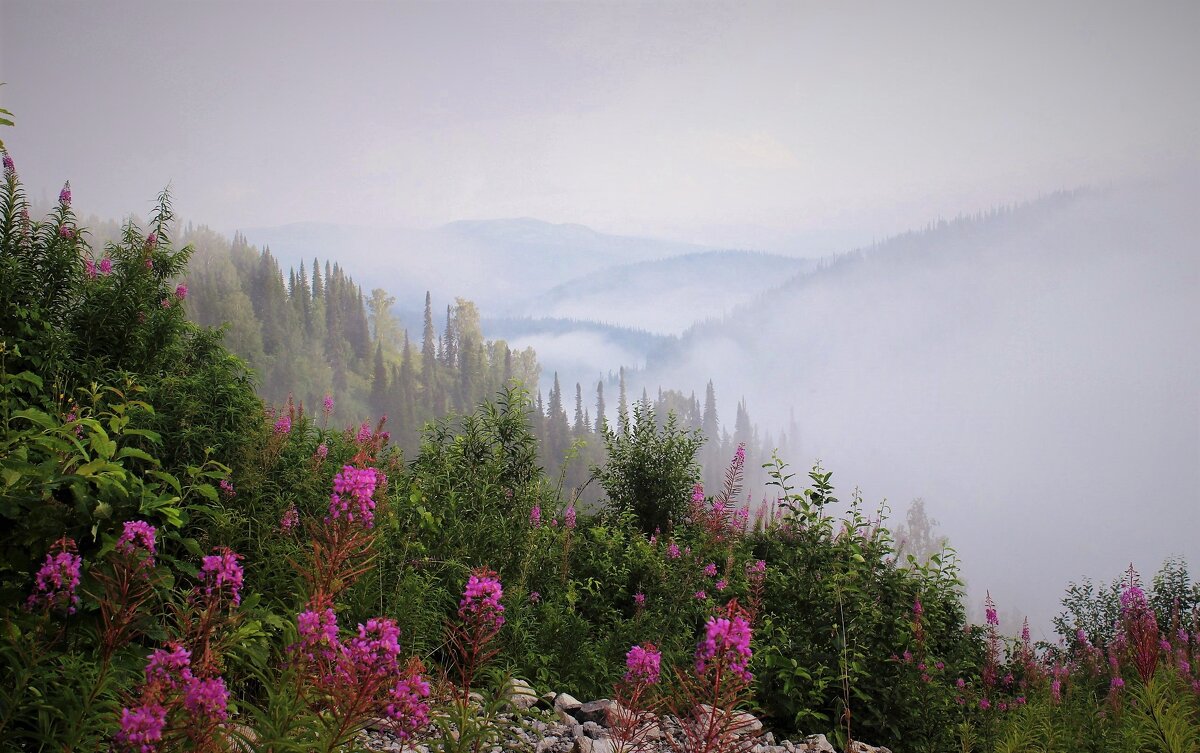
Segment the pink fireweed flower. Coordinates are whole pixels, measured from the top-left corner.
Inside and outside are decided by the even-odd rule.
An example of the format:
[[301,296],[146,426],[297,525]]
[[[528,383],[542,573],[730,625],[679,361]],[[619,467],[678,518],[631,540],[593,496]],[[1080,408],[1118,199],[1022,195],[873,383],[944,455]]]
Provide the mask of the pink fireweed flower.
[[112,270],[113,263],[111,257],[106,256],[101,259],[99,266],[99,272],[103,275],[109,275]]
[[409,673],[398,681],[388,692],[388,703],[385,709],[386,715],[393,723],[390,729],[400,741],[410,740],[430,723],[430,709],[426,700],[430,695],[430,686],[417,671],[410,669]]
[[1056,677],[1051,682],[1051,692],[1052,702],[1056,704],[1060,702],[1062,698],[1061,693],[1061,680]]
[[541,510],[540,505],[536,504],[531,509],[529,518],[531,527],[540,528],[541,524]]
[[705,638],[698,644],[695,654],[695,667],[698,675],[704,675],[712,664],[717,664],[748,682],[754,678],[747,668],[752,655],[750,646],[751,638],[751,629],[747,620],[741,615],[735,615],[732,619],[713,617],[708,620],[705,627]]
[[1135,585],[1130,585],[1120,595],[1121,613],[1121,623],[1118,638],[1125,646],[1143,682],[1147,682],[1155,674],[1160,650],[1170,650],[1169,642],[1161,641],[1154,611],[1150,606],[1144,591]]
[[654,684],[659,681],[661,669],[661,653],[654,644],[649,643],[644,647],[636,644],[627,652],[626,659],[627,673],[623,676],[626,682],[635,683]]
[[287,414],[282,414],[274,425],[274,433],[277,435],[286,435],[290,433],[292,426],[291,417]]
[[531,604],[535,604],[541,601],[540,593],[537,591],[532,591],[529,595],[528,599]]
[[171,650],[157,649],[150,654],[144,671],[146,683],[175,689],[193,678],[190,665],[191,651],[175,644]]
[[1022,642],[1027,644],[1031,641],[1031,636],[1028,617],[1024,619],[1021,635]]
[[60,227],[59,231],[59,235],[63,238],[68,240],[73,238],[75,234],[74,230],[70,227],[65,225]]
[[147,553],[146,563],[152,567],[156,550],[156,528],[145,521],[136,520],[134,521],[126,521],[123,526],[123,532],[115,546],[117,552],[128,555],[134,555],[140,548]]
[[764,560],[757,560],[751,568],[752,572],[761,573],[765,573],[766,569],[766,564]]
[[692,502],[698,504],[703,502],[705,498],[704,490],[702,484],[695,484],[693,488],[692,498]]
[[180,301],[186,298],[188,294],[188,290],[187,286],[183,284],[179,284],[176,288],[175,292],[176,296]]
[[74,540],[64,537],[55,543],[56,551],[52,549],[46,556],[42,566],[35,575],[35,591],[28,597],[27,606],[31,610],[41,606],[48,608],[65,608],[68,614],[73,614],[80,598],[74,593],[80,582],[82,559],[77,553]]
[[15,173],[15,165],[11,156],[6,152],[4,152],[2,160],[3,164],[3,168],[6,174],[10,174]]
[[359,428],[356,439],[360,444],[368,442],[371,438],[373,433],[368,422],[364,421]]
[[990,596],[990,592],[988,592],[985,601],[985,614],[987,625],[995,627],[999,625],[998,615],[995,604]]
[[633,599],[635,606],[639,608],[643,607],[645,603],[646,599],[646,595],[642,592],[634,593]]
[[393,620],[386,618],[370,618],[365,625],[358,624],[358,635],[350,641],[348,655],[361,674],[388,674],[398,671],[397,657],[400,651],[399,638],[400,631]]
[[85,273],[89,279],[95,279],[97,276],[97,269],[95,263],[90,259],[84,259]]
[[358,518],[366,528],[372,527],[376,503],[373,496],[381,475],[373,468],[357,468],[346,464],[333,480],[334,492],[331,496],[329,512],[329,521],[335,520],[343,515],[352,523],[355,519],[355,512],[350,509],[351,500],[356,504]]
[[991,709],[991,704],[988,698],[984,697],[979,700],[979,708],[984,710]]
[[311,661],[320,658],[330,660],[345,650],[339,640],[336,614],[331,607],[321,611],[308,610],[297,614],[297,623],[300,642],[289,650],[298,651]]
[[153,261],[152,257],[147,256],[144,261],[144,265],[147,270],[153,269]]
[[150,704],[132,709],[123,708],[120,723],[120,729],[115,736],[116,743],[126,749],[143,753],[154,753],[157,749],[157,743],[161,742],[166,720],[166,709],[158,704]]
[[503,596],[503,589],[494,571],[482,568],[473,572],[470,576],[458,609],[458,616],[465,622],[477,622],[491,630],[498,631],[505,621],[503,616],[504,606],[500,603]]
[[720,579],[715,583],[715,587],[718,592],[723,592],[727,587],[727,581],[724,579]]
[[299,514],[296,506],[293,503],[284,513],[280,520],[279,527],[282,532],[291,532],[299,525]]
[[568,529],[574,529],[576,525],[576,512],[574,506],[570,505],[566,510],[564,514],[564,526]]
[[923,613],[923,606],[918,596],[914,601],[912,608],[912,612],[915,617],[920,617]]
[[328,448],[326,444],[322,443],[316,448],[315,455],[319,460],[323,460],[327,457],[328,453]]
[[147,236],[145,245],[147,249],[152,249],[156,247],[157,243],[157,235],[154,231]]
[[167,298],[163,298],[160,302],[161,308],[166,309],[170,308],[172,302]]
[[232,497],[236,496],[236,491],[232,483],[227,479],[221,479],[218,485],[222,493],[228,497]]
[[211,596],[215,593],[219,595],[223,589],[228,589],[232,603],[236,606],[240,604],[240,592],[243,585],[243,569],[237,562],[242,557],[226,547],[217,547],[214,554],[202,558],[201,576],[205,584],[205,596]]
[[716,576],[718,569],[715,563],[708,563],[703,569],[703,574],[711,578]]
[[188,712],[212,720],[223,720],[227,718],[228,692],[223,677],[203,679],[194,678],[185,686],[183,699],[185,708]]
[[707,595],[704,590],[697,590],[693,595],[694,600],[707,600]]
[[72,195],[69,180],[61,190],[59,196],[59,202],[64,208],[70,206],[72,199]]
[[323,402],[323,411],[327,417],[334,409],[334,401],[332,395],[327,393],[324,397]]
[[667,554],[670,559],[676,559],[680,558],[681,554],[680,550],[674,541],[670,541],[668,545]]
[[1118,690],[1125,686],[1125,681],[1120,676],[1116,676],[1111,678],[1110,685],[1110,690]]

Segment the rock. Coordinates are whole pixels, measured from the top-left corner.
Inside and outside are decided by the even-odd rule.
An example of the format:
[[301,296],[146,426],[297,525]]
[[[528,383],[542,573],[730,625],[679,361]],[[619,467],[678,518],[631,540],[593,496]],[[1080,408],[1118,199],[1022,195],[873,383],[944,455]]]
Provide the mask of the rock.
[[847,753],[892,753],[889,749],[882,747],[872,746],[863,742],[857,741],[853,741],[848,748]]
[[836,749],[830,744],[825,735],[819,734],[806,737],[803,741],[807,753],[837,753]]
[[754,715],[748,712],[736,712],[733,717],[732,722],[739,734],[749,734],[756,735],[762,732],[763,726],[761,721]]
[[619,704],[609,699],[602,699],[588,702],[581,705],[574,713],[575,718],[582,722],[592,721],[604,726],[610,726],[620,712]]
[[514,677],[509,679],[502,689],[503,697],[513,706],[524,711],[530,709],[538,702],[538,698],[533,689],[526,681]]
[[538,700],[538,707],[544,709],[551,710],[555,708],[556,693],[552,691],[548,691],[540,696]]
[[594,740],[599,738],[604,733],[605,729],[594,721],[587,721],[582,724],[583,733]]
[[568,693],[559,693],[554,699],[554,708],[569,713],[573,713],[581,707],[582,703]]
[[594,742],[589,738],[581,736],[575,740],[574,745],[572,748],[572,753],[593,753],[592,747]]

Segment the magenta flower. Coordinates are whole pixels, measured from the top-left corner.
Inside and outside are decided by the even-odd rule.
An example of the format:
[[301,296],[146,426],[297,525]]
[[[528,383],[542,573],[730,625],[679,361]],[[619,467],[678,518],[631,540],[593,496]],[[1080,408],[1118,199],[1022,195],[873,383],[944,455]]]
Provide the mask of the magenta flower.
[[408,675],[400,679],[388,694],[389,702],[385,708],[386,715],[393,723],[391,730],[400,741],[410,740],[430,723],[430,710],[426,700],[430,694],[430,686],[417,671],[410,671]]
[[55,543],[56,553],[53,549],[46,556],[42,566],[35,575],[35,587],[27,602],[28,608],[32,610],[40,605],[50,608],[65,608],[68,614],[73,614],[80,598],[74,593],[80,582],[82,559],[76,552],[74,539],[64,537]]
[[171,302],[169,298],[163,298],[160,302],[161,308],[166,309],[170,308]]
[[299,525],[299,513],[294,503],[284,512],[279,525],[281,531],[290,532],[294,530]]
[[707,600],[707,595],[704,590],[697,590],[693,595],[694,600]]
[[69,207],[72,199],[72,195],[69,180],[61,190],[59,196],[59,203],[65,208]]
[[104,275],[109,275],[112,270],[113,263],[111,257],[106,256],[101,259],[99,266],[99,272]]
[[154,231],[148,235],[145,245],[147,249],[151,249],[155,248],[157,244],[157,235]]
[[668,557],[671,559],[677,559],[682,555],[678,547],[673,540],[668,545]]
[[750,646],[751,636],[751,629],[748,621],[742,615],[735,615],[732,619],[713,617],[708,620],[705,627],[705,638],[698,644],[695,654],[695,667],[698,675],[704,675],[713,664],[724,668],[748,682],[754,679],[747,666],[752,655]]
[[717,573],[718,569],[715,563],[709,563],[703,568],[703,572],[706,576],[711,577],[715,577]]
[[540,593],[537,591],[531,591],[529,595],[528,599],[531,604],[535,604],[541,601]]
[[84,259],[85,273],[89,279],[95,279],[97,276],[97,269],[95,263],[90,259]]
[[59,228],[59,233],[61,237],[68,240],[73,238],[75,234],[74,230],[68,226],[64,225]]
[[364,421],[359,428],[356,439],[357,442],[361,444],[368,442],[372,436],[372,431],[368,422]]
[[218,547],[213,549],[218,553],[202,558],[201,576],[205,584],[205,596],[211,596],[215,592],[219,595],[222,590],[228,588],[232,602],[235,606],[240,604],[240,592],[243,585],[243,568],[237,563],[241,556],[236,554],[226,547]]
[[626,659],[627,672],[624,677],[625,682],[635,683],[656,684],[660,678],[661,664],[661,653],[652,643],[645,646],[635,645],[627,652]]
[[764,560],[757,560],[754,564],[751,569],[752,572],[761,573],[765,573],[766,569],[766,564]]
[[277,436],[282,435],[286,435],[290,433],[292,426],[291,417],[287,414],[282,414],[274,425],[274,432]]
[[148,662],[144,671],[147,684],[175,688],[193,679],[190,664],[191,652],[183,647],[176,645],[171,650],[157,649],[148,657]]
[[15,165],[11,156],[6,152],[4,152],[2,160],[3,164],[3,168],[6,174],[10,174],[15,173]]
[[534,528],[540,528],[541,524],[541,509],[539,504],[535,504],[530,511],[530,525]]
[[504,608],[500,602],[503,596],[503,589],[495,573],[486,569],[478,569],[471,574],[459,606],[458,615],[465,622],[477,621],[491,630],[499,630],[505,621],[503,616]]
[[646,597],[644,593],[640,592],[634,594],[633,598],[635,606],[639,608],[643,607],[646,601]]
[[400,651],[399,638],[399,630],[394,621],[389,618],[370,618],[365,625],[358,624],[358,635],[350,641],[348,653],[360,676],[389,674],[398,671],[397,657]]
[[223,678],[217,677],[203,680],[194,678],[185,686],[184,695],[184,708],[191,713],[205,717],[211,720],[223,720],[227,718],[228,694]]
[[912,611],[914,616],[919,617],[923,614],[923,606],[921,602],[919,597],[916,597],[913,604]]
[[154,753],[157,748],[156,744],[162,740],[166,719],[166,709],[158,704],[151,704],[130,709],[122,708],[120,728],[115,737],[116,742],[127,749],[141,753]]
[[232,497],[236,496],[236,491],[232,483],[227,479],[221,479],[218,485],[222,493],[223,493],[228,497]]
[[727,581],[724,579],[720,579],[715,583],[715,587],[718,592],[723,592],[727,587]]
[[985,614],[987,625],[995,627],[999,625],[999,621],[995,604],[990,596],[990,592],[988,592],[985,601]]
[[156,528],[144,521],[136,521],[126,521],[123,526],[123,532],[115,547],[116,551],[128,555],[133,555],[139,548],[144,549],[148,556],[146,562],[149,566],[153,566],[154,556],[156,552]]
[[181,300],[185,299],[188,294],[188,290],[187,286],[183,284],[179,284],[176,288],[175,293],[177,298]]
[[144,263],[146,269],[149,270],[153,269],[153,261],[152,257],[147,256]]
[[345,649],[339,641],[336,615],[332,607],[319,612],[310,610],[300,613],[297,617],[298,632],[300,637],[300,643],[292,649],[301,651],[311,662],[319,656],[325,659],[332,659]]
[[705,496],[703,486],[702,484],[695,484],[693,488],[692,498],[692,502],[698,504],[703,503]]
[[318,445],[315,453],[316,457],[320,460],[324,460],[328,454],[328,448],[326,444],[322,443]]
[[372,527],[376,503],[373,496],[380,474],[373,468],[357,468],[346,464],[333,480],[334,492],[330,497],[329,520],[333,521],[343,515],[352,523],[355,519],[355,513],[349,509],[352,500],[357,506],[357,514],[364,527],[368,528]]
[[334,401],[331,394],[327,393],[324,397],[323,402],[323,411],[327,416],[333,412],[334,408]]
[[576,512],[574,506],[572,505],[566,509],[564,516],[564,524],[567,529],[574,529],[576,525]]

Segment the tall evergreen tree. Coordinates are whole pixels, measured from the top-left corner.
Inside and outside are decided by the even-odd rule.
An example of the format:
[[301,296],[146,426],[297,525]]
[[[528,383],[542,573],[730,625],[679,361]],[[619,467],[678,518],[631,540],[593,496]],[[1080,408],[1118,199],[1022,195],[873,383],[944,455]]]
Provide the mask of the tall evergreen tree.
[[618,412],[617,416],[618,422],[618,430],[622,433],[627,433],[629,430],[629,418],[625,374],[625,370],[623,366],[619,369],[619,393]]
[[581,385],[577,382],[576,387],[574,420],[572,428],[573,432],[576,437],[582,436],[585,430],[584,425],[584,415]]
[[370,400],[372,407],[377,414],[382,414],[386,412],[386,405],[388,398],[388,378],[383,356],[382,343],[377,343],[374,361],[374,370]]
[[603,434],[607,424],[605,412],[606,408],[604,399],[603,380],[599,380],[597,384],[597,398],[596,407],[597,413],[595,426],[597,434]]
[[425,301],[423,324],[422,359],[422,380],[425,390],[427,403],[431,402],[436,390],[436,370],[437,360],[435,334],[432,317],[431,294],[427,291]]

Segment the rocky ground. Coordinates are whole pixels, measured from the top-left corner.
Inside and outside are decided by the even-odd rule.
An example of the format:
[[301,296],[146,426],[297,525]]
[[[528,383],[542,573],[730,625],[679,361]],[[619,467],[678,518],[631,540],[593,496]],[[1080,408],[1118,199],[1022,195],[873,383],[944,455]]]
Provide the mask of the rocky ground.
[[[499,715],[499,727],[503,730],[500,741],[490,747],[488,753],[526,752],[531,753],[620,753],[613,735],[613,727],[624,710],[612,700],[603,699],[584,703],[565,693],[548,693],[538,698],[527,684],[519,680],[512,680],[507,691],[512,710]],[[823,734],[810,736],[798,741],[779,740],[750,714],[738,714],[731,723],[739,733],[723,753],[838,753]],[[638,753],[680,753],[685,750],[681,724],[671,716],[647,719],[639,738]],[[370,750],[392,753],[402,750],[401,742],[382,724],[362,733],[360,742]],[[402,749],[409,753],[430,753],[441,748],[427,738],[407,742]],[[891,753],[889,749],[855,742],[845,753]]]

